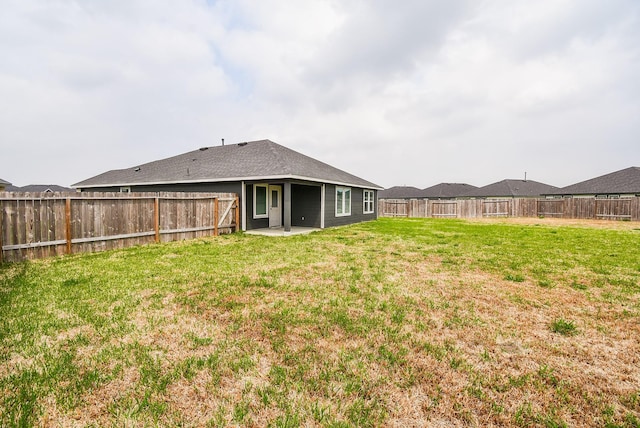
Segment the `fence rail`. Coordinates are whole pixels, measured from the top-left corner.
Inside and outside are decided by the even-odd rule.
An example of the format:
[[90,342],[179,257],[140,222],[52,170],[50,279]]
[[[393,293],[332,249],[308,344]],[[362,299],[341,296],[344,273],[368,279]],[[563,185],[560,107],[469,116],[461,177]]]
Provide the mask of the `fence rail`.
[[548,217],[578,219],[602,219],[640,221],[640,197],[613,199],[601,199],[591,198],[546,199],[524,198],[502,199],[442,200],[411,199],[407,200],[400,200],[380,199],[378,205],[380,216],[396,217],[470,218],[493,217]]
[[58,255],[100,251],[156,242],[166,242],[229,233],[239,228],[238,196],[232,193],[83,193],[18,193],[0,192],[0,262],[42,258]]

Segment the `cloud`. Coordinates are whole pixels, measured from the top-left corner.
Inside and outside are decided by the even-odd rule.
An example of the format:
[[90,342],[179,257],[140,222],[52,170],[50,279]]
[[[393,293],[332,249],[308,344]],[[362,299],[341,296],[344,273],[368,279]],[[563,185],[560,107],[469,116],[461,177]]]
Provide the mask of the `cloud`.
[[443,181],[465,181],[477,185],[523,175],[525,169],[532,179],[561,185],[638,163],[640,46],[640,6],[634,0],[613,0],[605,4],[597,0],[501,1],[365,1],[277,0],[225,2],[197,0],[162,2],[147,0],[116,1],[10,0],[4,4],[0,22],[0,138],[4,162],[0,177],[21,185],[42,181],[65,185],[113,168],[120,168],[172,155],[206,145],[269,138],[385,186],[406,184],[424,187]]

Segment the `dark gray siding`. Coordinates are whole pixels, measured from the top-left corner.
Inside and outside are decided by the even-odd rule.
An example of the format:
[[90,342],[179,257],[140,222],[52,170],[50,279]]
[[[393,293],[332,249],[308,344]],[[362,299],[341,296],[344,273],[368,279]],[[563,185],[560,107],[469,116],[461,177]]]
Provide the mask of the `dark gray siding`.
[[372,190],[374,189],[366,189],[351,187],[351,215],[347,216],[335,217],[336,185],[327,184],[325,188],[325,227],[337,226],[350,224],[377,219],[377,191],[374,190],[374,210],[373,214],[363,214],[364,207],[363,204],[364,190]]
[[267,218],[253,219],[253,184],[247,184],[246,187],[246,226],[246,230],[250,230],[264,228],[269,228],[269,219]]
[[292,202],[291,215],[291,224],[292,226],[321,228],[321,186],[311,186],[296,184],[291,184],[291,198]]

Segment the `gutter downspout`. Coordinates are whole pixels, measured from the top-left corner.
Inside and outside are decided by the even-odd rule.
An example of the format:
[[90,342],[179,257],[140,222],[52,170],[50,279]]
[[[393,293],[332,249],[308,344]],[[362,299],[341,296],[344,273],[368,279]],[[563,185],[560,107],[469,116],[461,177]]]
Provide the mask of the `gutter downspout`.
[[326,184],[322,183],[321,190],[321,213],[320,224],[320,228],[323,229],[325,228],[325,185]]
[[244,233],[246,230],[246,188],[245,181],[242,181],[241,184],[242,188],[241,189],[241,194],[242,216],[242,225],[241,229]]

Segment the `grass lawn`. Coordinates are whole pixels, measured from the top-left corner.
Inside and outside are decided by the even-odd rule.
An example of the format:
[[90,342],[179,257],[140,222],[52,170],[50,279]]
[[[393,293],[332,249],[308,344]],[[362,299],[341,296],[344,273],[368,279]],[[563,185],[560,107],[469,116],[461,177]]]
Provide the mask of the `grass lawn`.
[[0,266],[0,426],[379,426],[583,426],[640,427],[640,225],[629,223],[615,230],[533,220],[528,224],[428,219],[381,219],[377,221],[300,236],[273,238],[237,234],[214,238]]

